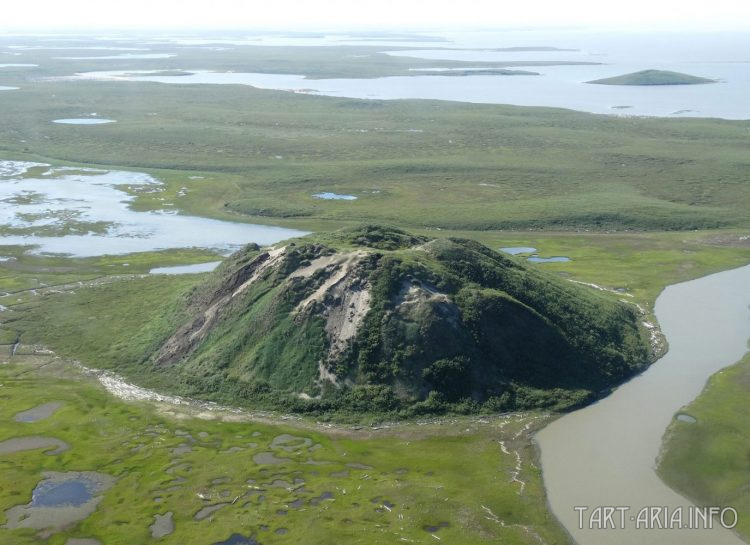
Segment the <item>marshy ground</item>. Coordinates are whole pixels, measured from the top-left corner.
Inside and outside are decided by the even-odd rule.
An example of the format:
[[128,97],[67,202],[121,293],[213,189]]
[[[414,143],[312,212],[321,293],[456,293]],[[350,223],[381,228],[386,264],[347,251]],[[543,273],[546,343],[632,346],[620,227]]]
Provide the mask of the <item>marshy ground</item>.
[[[36,356],[32,347],[22,346],[12,358],[5,354],[0,365],[0,436],[16,446],[0,450],[4,478],[0,490],[0,510],[4,533],[16,543],[66,543],[69,538],[92,539],[105,544],[132,543],[225,543],[237,534],[265,543],[346,541],[431,543],[437,538],[455,543],[474,543],[480,540],[505,540],[509,543],[567,543],[566,537],[545,511],[543,489],[528,436],[549,418],[543,414],[516,414],[487,418],[459,418],[372,427],[331,426],[188,403],[174,404],[171,400],[127,402],[114,397],[91,375],[47,352]],[[18,421],[15,417],[54,401],[58,409],[35,422]],[[59,499],[45,506],[39,488],[55,491],[49,483],[57,483]],[[62,441],[70,448],[49,450]],[[61,481],[73,490],[67,490],[59,490]],[[30,437],[48,438],[36,444]]]

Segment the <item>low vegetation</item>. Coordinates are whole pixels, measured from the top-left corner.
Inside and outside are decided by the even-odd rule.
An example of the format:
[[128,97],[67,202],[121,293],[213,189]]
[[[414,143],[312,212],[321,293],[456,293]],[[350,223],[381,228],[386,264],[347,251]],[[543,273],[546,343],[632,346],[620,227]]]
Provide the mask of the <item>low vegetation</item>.
[[[93,365],[114,368],[137,380],[180,393],[223,402],[321,414],[341,412],[410,415],[446,412],[502,411],[540,407],[565,408],[583,404],[644,367],[653,358],[638,309],[587,287],[578,286],[466,239],[431,239],[388,228],[368,226],[298,240],[270,252],[251,246],[229,258],[214,274],[182,296],[191,280],[140,279],[136,285],[87,290],[85,297],[63,294],[47,303],[43,314],[32,313],[17,324],[30,337],[55,337],[52,345]],[[94,321],[74,318],[74,313],[117,307],[118,316],[100,316]],[[158,302],[153,309],[118,300],[135,289],[143,299]],[[58,322],[57,304],[67,313],[63,324]]]
[[[162,209],[167,202],[185,213],[244,221],[279,224],[323,231],[362,221],[394,224],[408,229],[558,231],[686,230],[748,227],[750,200],[745,189],[749,162],[746,141],[749,122],[706,119],[650,119],[594,115],[564,110],[417,100],[361,100],[262,90],[240,85],[195,86],[134,82],[45,80],[45,76],[90,69],[95,61],[67,62],[48,58],[52,53],[24,53],[41,66],[21,76],[3,72],[0,84],[21,85],[21,90],[3,94],[0,158],[68,162],[148,171],[166,183],[165,193],[138,196],[133,206],[140,210]],[[52,119],[80,116],[92,111],[118,122],[94,127],[53,124]],[[179,58],[152,61],[153,69],[177,69],[210,53],[181,49]],[[309,54],[337,62],[348,55],[334,48],[300,48],[294,69],[299,68]],[[354,201],[321,200],[312,195],[327,191],[356,196]],[[245,62],[263,62],[274,50],[261,48],[256,57],[244,53]],[[238,64],[224,65],[213,55],[217,69],[242,70]],[[143,67],[143,61],[122,61],[124,66]],[[25,86],[25,76],[42,79]],[[389,63],[401,58],[384,56]],[[241,53],[227,52],[234,60]],[[312,60],[305,66],[320,66]]]
[[707,506],[733,507],[739,514],[736,531],[746,539],[750,539],[750,495],[746,486],[750,479],[750,421],[747,417],[750,412],[750,356],[746,356],[742,361],[731,367],[721,371],[712,377],[701,395],[681,412],[695,418],[696,422],[673,421],[667,432],[664,447],[659,466],[659,474],[668,484],[700,505]]
[[[9,438],[49,437],[70,447],[57,455],[48,447],[0,454],[0,541],[17,545],[62,545],[74,537],[108,545],[155,542],[153,526],[158,517],[169,517],[173,525],[163,527],[158,542],[166,545],[189,543],[215,544],[237,533],[262,543],[379,543],[448,541],[466,545],[484,541],[528,545],[541,542],[562,545],[570,542],[547,510],[539,468],[535,465],[528,435],[547,419],[535,414],[414,424],[379,431],[264,424],[252,420],[251,415],[145,402],[128,403],[117,400],[94,381],[50,355],[30,355],[27,347],[11,359],[5,351],[0,358],[0,445]],[[33,490],[46,472],[95,471],[116,479],[90,516],[63,528],[55,527],[56,508],[47,508],[40,528],[5,528],[11,508],[30,504]],[[50,416],[35,422],[17,422],[14,415],[52,401],[61,407]]]

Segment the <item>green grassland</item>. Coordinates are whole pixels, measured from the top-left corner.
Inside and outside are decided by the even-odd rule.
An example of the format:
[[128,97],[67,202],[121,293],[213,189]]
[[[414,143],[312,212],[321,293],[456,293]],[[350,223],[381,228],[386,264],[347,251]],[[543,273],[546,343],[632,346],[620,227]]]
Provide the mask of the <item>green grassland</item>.
[[[579,286],[469,240],[415,237],[398,230],[367,226],[297,239],[288,245],[283,257],[259,277],[248,276],[268,254],[259,254],[257,247],[233,255],[222,267],[187,293],[188,279],[144,278],[48,297],[42,306],[27,305],[13,324],[25,342],[44,342],[90,366],[113,368],[139,383],[158,381],[169,391],[227,403],[329,415],[341,412],[408,416],[462,408],[463,412],[507,410],[568,407],[586,402],[643,368],[654,359],[639,309],[584,286]],[[315,261],[330,260],[332,255],[357,263],[345,269],[343,282],[366,287],[368,302],[355,319],[352,341],[338,348],[336,337],[327,334],[330,316],[353,313],[356,297],[342,307],[322,295],[307,311],[296,310],[303,300],[310,301],[332,272],[322,267],[306,278],[295,274]],[[352,386],[328,391],[318,383],[318,362],[324,362]],[[183,339],[201,336],[200,346],[193,350]],[[416,290],[413,303],[404,300],[411,284]],[[218,313],[205,330],[200,326],[213,311]],[[300,391],[319,400],[299,400]]]
[[[593,115],[563,110],[411,100],[390,101],[345,99],[260,90],[245,86],[174,85],[140,82],[51,81],[32,79],[75,69],[60,61],[48,60],[34,73],[0,73],[0,84],[18,84],[21,90],[4,92],[0,108],[4,122],[0,143],[2,157],[64,161],[147,170],[165,180],[181,211],[216,217],[306,223],[315,227],[361,221],[393,223],[406,227],[475,230],[627,230],[674,230],[747,227],[750,198],[744,189],[750,157],[746,144],[750,123],[703,119],[643,119]],[[81,116],[91,111],[118,121],[112,125],[76,126],[52,124],[51,119]],[[357,201],[322,201],[311,196],[321,190],[356,195]],[[161,206],[154,196],[140,196],[135,206],[142,210]],[[323,47],[313,54],[335,57],[335,53]],[[165,59],[156,68],[174,68]],[[187,196],[177,196],[180,187],[187,187]]]
[[[171,372],[146,372],[150,367],[145,362],[168,336],[187,320],[185,297],[199,286],[205,291],[205,275],[161,276],[141,276],[152,265],[162,262],[211,260],[214,256],[180,252],[165,252],[158,254],[82,259],[23,256],[11,271],[8,263],[0,264],[0,270],[7,271],[0,289],[11,293],[0,298],[0,304],[8,308],[1,316],[2,343],[45,344],[66,357],[78,359],[91,366],[116,368],[138,383],[166,391],[175,391],[227,401],[235,394],[205,389],[199,394],[195,381],[186,382]],[[494,247],[532,244],[544,255],[570,255],[572,262],[535,265],[535,269],[548,270],[570,280],[598,284],[608,292],[585,286],[604,298],[638,304],[649,313],[654,299],[665,285],[744,264],[750,257],[750,250],[735,232],[690,233],[582,234],[578,235],[483,233],[481,241]],[[209,367],[204,370],[206,381],[216,372]],[[81,285],[70,280],[77,276],[85,282]],[[379,418],[360,414],[358,419]],[[341,412],[336,418],[353,418]],[[23,289],[10,289],[23,282]],[[40,285],[40,277],[50,286]]]
[[[6,62],[34,62],[39,68],[0,69],[0,84],[22,88],[0,93],[0,159],[28,159],[60,164],[131,169],[152,173],[166,184],[165,196],[181,213],[326,231],[366,221],[390,223],[432,236],[463,236],[491,246],[535,246],[542,255],[566,255],[572,262],[539,265],[563,277],[606,287],[605,297],[631,300],[649,309],[663,286],[750,262],[750,195],[747,191],[750,123],[707,119],[645,119],[591,115],[564,110],[424,101],[354,100],[259,90],[244,86],[201,86],[146,83],[46,81],[42,78],[113,68],[109,61],[63,61],[52,57],[97,54],[85,51],[24,51]],[[427,544],[435,541],[421,526],[450,522],[435,535],[458,544],[485,540],[518,543],[569,543],[545,507],[542,484],[525,435],[519,438],[526,489],[522,496],[510,476],[516,458],[503,455],[497,441],[514,437],[529,415],[502,429],[464,419],[427,426],[405,425],[402,434],[372,438],[346,437],[270,424],[220,422],[160,415],[149,406],[118,402],[98,387],[58,369],[46,360],[22,355],[0,367],[1,437],[53,434],[74,447],[56,458],[37,451],[1,457],[0,502],[0,524],[5,509],[27,502],[42,470],[100,470],[120,477],[99,510],[80,525],[43,541],[32,532],[0,530],[16,543],[63,544],[68,536],[100,538],[106,545],[146,540],[153,514],[174,511],[177,528],[163,543],[182,543],[200,534],[208,544],[240,531],[266,542],[379,543],[403,537]],[[20,336],[22,352],[36,342],[95,365],[114,356],[135,361],[153,337],[138,334],[142,322],[167,309],[202,279],[201,275],[178,278],[140,277],[153,266],[215,260],[212,252],[186,250],[84,259],[27,255],[18,247],[0,247],[0,255],[15,257],[0,266],[0,350],[7,355]],[[313,89],[315,77],[376,77],[408,74],[408,68],[436,66],[434,62],[378,54],[386,47],[295,48],[293,61],[287,48],[239,48],[221,53],[165,46],[151,52],[179,53],[176,58],[117,62],[117,69],[206,69],[306,74]],[[726,421],[744,433],[739,386],[719,375],[710,384],[721,384],[726,397],[710,395],[717,417],[711,429],[679,423],[671,441],[685,441],[688,450],[670,449],[662,467],[666,480],[696,499],[741,503],[743,467],[734,430],[717,439],[722,445],[692,460],[672,461],[674,455],[711,443]],[[292,498],[287,490],[269,489],[266,504],[224,508],[202,523],[191,518],[204,503],[195,494],[207,492],[214,503],[226,487],[231,499],[247,490],[245,480],[269,483],[276,478],[303,477],[311,494],[336,491],[336,501],[276,516]],[[263,445],[282,432],[306,436],[323,445],[314,458],[334,462],[314,476],[298,455],[282,467],[253,465],[252,452],[220,453],[233,446],[245,446],[252,431],[262,432]],[[170,450],[185,442],[175,431],[208,432],[212,444],[196,443],[175,474],[188,480],[159,504],[150,502],[171,478],[163,470],[176,459]],[[35,424],[13,423],[12,414],[53,399],[66,404],[54,418]],[[710,470],[714,454],[732,476],[689,488],[678,476]],[[53,125],[52,119],[83,116],[92,112],[118,121],[110,126]],[[375,467],[379,477],[367,480],[359,469],[344,478],[330,478],[326,468],[342,471],[350,460]],[[357,201],[321,201],[311,196],[321,190],[356,195]],[[132,207],[147,211],[164,205],[154,197],[139,194]],[[104,342],[114,325],[131,341],[111,347]],[[397,504],[392,513],[371,502],[376,496]],[[442,67],[487,68],[485,64],[440,62]],[[212,487],[212,479],[227,476],[231,484]],[[406,505],[398,524],[390,516]],[[272,534],[279,526],[291,529],[287,535]],[[684,439],[690,430],[700,431],[700,438]]]
[[709,506],[733,507],[739,515],[736,531],[746,539],[750,539],[750,496],[747,485],[750,480],[750,421],[747,416],[750,412],[750,355],[746,357],[737,364],[718,373],[711,378],[702,394],[681,412],[694,417],[698,422],[691,423],[675,420],[667,431],[658,469],[660,475],[668,484],[700,505]]
[[[0,437],[49,436],[68,442],[71,450],[50,456],[39,450],[0,455],[2,474],[14,477],[0,481],[0,523],[4,523],[6,509],[27,503],[43,471],[98,471],[118,478],[95,512],[84,520],[61,531],[0,530],[2,543],[63,545],[68,537],[95,538],[108,545],[150,542],[149,527],[157,514],[173,512],[174,533],[160,539],[159,543],[216,543],[237,532],[265,543],[391,543],[402,538],[412,543],[431,543],[438,539],[467,544],[488,541],[513,544],[570,543],[546,509],[539,469],[535,464],[527,435],[545,421],[545,416],[530,414],[482,420],[462,420],[406,425],[383,431],[268,426],[241,414],[214,411],[208,420],[193,418],[189,407],[118,402],[99,385],[50,356],[17,356],[9,361],[5,354],[0,362]],[[52,400],[64,404],[53,416],[35,423],[14,422],[14,414]],[[193,519],[201,507],[227,503],[205,520]],[[273,440],[284,433],[296,438],[286,444],[274,444]]]

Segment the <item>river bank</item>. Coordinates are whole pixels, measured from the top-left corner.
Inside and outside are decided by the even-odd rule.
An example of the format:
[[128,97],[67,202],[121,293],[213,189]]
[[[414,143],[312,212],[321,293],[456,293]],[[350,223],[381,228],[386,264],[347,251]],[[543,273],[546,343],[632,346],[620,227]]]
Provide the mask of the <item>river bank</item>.
[[[665,430],[678,411],[697,396],[710,376],[722,368],[739,360],[747,350],[747,341],[750,336],[750,295],[746,288],[750,280],[750,265],[682,283],[668,286],[656,301],[655,312],[670,347],[669,352],[646,371],[599,402],[555,421],[535,436],[541,451],[541,463],[552,511],[580,545],[606,543],[613,545],[626,544],[743,544],[735,534],[722,528],[717,520],[712,529],[696,529],[686,514],[695,506],[669,488],[659,479],[654,470]],[[660,528],[649,520],[650,531],[636,525],[641,509],[659,506],[668,516],[682,506],[685,517],[679,528]],[[627,507],[622,520],[616,511],[614,528],[600,529],[598,523],[590,518],[595,509],[604,506]]]

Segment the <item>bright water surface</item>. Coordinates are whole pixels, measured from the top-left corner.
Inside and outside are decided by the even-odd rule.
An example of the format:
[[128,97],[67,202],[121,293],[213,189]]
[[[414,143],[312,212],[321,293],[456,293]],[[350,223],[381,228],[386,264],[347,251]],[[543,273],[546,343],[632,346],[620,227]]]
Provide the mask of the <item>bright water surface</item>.
[[189,265],[171,266],[154,268],[149,271],[150,274],[175,275],[180,274],[192,274],[210,272],[216,269],[221,262],[222,261],[215,261]]
[[[54,168],[44,164],[18,161],[0,161],[0,226],[6,230],[3,245],[35,246],[34,252],[68,254],[79,257],[149,251],[174,248],[206,248],[229,252],[251,242],[266,245],[306,234],[302,231],[278,227],[217,220],[177,214],[174,204],[162,198],[164,208],[146,212],[132,211],[130,204],[138,193],[161,193],[164,185],[158,180],[145,173],[61,167]],[[34,176],[27,172],[36,168]]]
[[[127,81],[146,81],[179,84],[242,84],[257,87],[340,97],[371,99],[429,99],[568,108],[582,111],[620,115],[720,117],[730,119],[750,119],[750,54],[750,34],[732,33],[655,33],[651,34],[542,31],[507,31],[445,34],[447,42],[429,43],[429,49],[395,50],[385,42],[374,40],[356,42],[362,45],[382,45],[382,52],[392,55],[433,59],[437,69],[444,68],[440,61],[457,60],[486,63],[486,67],[500,68],[510,63],[521,63],[516,68],[539,72],[541,76],[503,76],[493,75],[461,76],[424,75],[387,77],[368,79],[306,79],[304,75],[219,72],[181,68],[194,74],[185,76],[152,75],[145,71],[105,71],[80,74],[77,79],[107,79]],[[634,72],[646,69],[670,70],[718,80],[714,84],[667,86],[624,86],[590,85],[587,81]],[[551,46],[575,51],[493,51],[489,48]],[[306,45],[353,45],[345,41],[335,43],[329,38],[307,39]],[[581,65],[534,66],[539,62],[602,63]],[[243,45],[269,45],[265,41],[252,39]],[[276,37],[273,45],[284,45],[283,39]],[[401,46],[425,46],[415,41]],[[289,38],[288,44],[299,45],[300,41]],[[196,43],[217,43],[197,38]]]
[[59,119],[53,120],[53,123],[61,124],[84,125],[94,125],[114,123],[116,122],[115,120],[100,118],[70,118],[68,119]]

